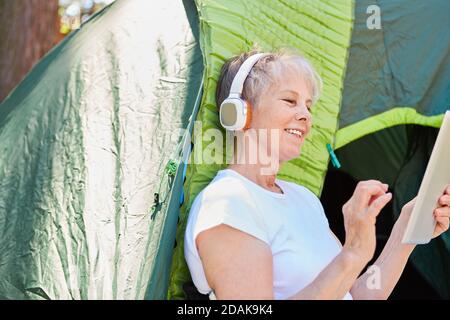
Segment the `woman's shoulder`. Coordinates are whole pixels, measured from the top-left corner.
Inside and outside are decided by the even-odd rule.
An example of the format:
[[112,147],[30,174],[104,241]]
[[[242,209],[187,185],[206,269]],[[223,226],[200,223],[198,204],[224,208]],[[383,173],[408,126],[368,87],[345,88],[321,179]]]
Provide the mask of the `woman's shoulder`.
[[255,199],[247,188],[245,182],[231,176],[224,176],[218,175],[197,195],[190,209],[189,214],[187,232],[194,237],[201,231],[220,224],[226,224],[266,241],[264,216],[264,212],[260,210],[257,199]]
[[223,170],[219,171],[212,181],[210,182],[202,192],[204,193],[202,194],[213,195],[228,196],[233,197],[238,196],[238,197],[249,193],[248,187],[244,181],[233,175],[226,174]]
[[254,207],[254,197],[250,192],[245,182],[231,175],[222,174],[220,170],[217,175],[213,179],[198,195],[195,200],[192,207],[208,206],[230,204]]

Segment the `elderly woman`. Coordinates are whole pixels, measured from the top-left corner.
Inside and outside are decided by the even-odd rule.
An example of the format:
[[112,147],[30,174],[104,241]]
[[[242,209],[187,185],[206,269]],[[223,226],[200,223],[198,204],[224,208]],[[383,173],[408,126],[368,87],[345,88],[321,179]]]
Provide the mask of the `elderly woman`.
[[[262,130],[277,131],[276,139],[264,144],[258,135],[252,135],[238,146],[237,154],[248,155],[262,148],[272,157],[276,157],[277,166],[271,166],[269,173],[266,166],[259,162],[241,161],[237,159],[224,170],[219,171],[211,183],[197,196],[190,211],[185,237],[185,256],[195,285],[200,292],[216,299],[387,299],[397,282],[415,245],[402,244],[401,240],[414,204],[414,199],[404,206],[385,247],[375,264],[373,273],[360,274],[374,255],[376,243],[376,219],[380,211],[392,198],[387,185],[375,180],[359,182],[353,195],[343,207],[346,236],[343,246],[330,229],[322,206],[318,198],[305,187],[275,178],[280,164],[298,157],[306,137],[310,132],[312,124],[311,111],[320,91],[320,80],[310,63],[300,56],[285,53],[265,54],[250,66],[242,66],[256,52],[251,52],[232,58],[223,66],[217,89],[217,105],[223,108],[225,99],[229,96],[233,81],[239,71],[245,73],[241,97],[246,103],[247,123],[240,133]],[[449,228],[450,204],[450,186],[439,200],[441,206],[434,211],[437,221],[434,238]],[[379,276],[379,280],[371,283],[370,278]]]

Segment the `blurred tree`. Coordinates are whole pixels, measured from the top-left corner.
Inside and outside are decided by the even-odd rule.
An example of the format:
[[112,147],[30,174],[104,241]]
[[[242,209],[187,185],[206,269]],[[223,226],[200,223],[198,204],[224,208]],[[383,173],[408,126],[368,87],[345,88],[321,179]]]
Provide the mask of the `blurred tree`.
[[58,0],[0,0],[0,103],[5,98],[39,60],[44,55],[63,37],[59,32]]

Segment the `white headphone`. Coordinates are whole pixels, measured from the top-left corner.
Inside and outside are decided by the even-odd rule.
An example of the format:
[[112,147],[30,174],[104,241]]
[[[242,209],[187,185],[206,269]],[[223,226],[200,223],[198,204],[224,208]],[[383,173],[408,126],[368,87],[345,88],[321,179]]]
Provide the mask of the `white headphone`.
[[226,129],[232,131],[246,130],[250,125],[252,113],[252,107],[249,102],[245,101],[242,97],[243,86],[246,79],[254,66],[260,59],[269,54],[265,53],[259,53],[251,56],[244,61],[233,80],[230,91],[229,96],[221,103],[219,115],[221,125]]

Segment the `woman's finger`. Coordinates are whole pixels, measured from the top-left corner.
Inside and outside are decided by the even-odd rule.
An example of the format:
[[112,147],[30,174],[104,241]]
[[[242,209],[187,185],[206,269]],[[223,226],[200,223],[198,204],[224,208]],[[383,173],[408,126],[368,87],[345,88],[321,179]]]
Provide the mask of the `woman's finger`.
[[378,184],[372,184],[366,183],[368,184],[362,184],[357,186],[354,194],[355,200],[359,205],[364,207],[368,206],[369,202],[372,198],[373,196],[377,197],[383,195],[387,190],[382,185]]
[[450,207],[439,207],[441,208],[436,208],[434,211],[435,216],[438,217],[450,217]]
[[367,180],[361,181],[360,180],[359,185],[367,184],[382,185],[384,184],[381,181],[372,179],[373,180]]
[[373,201],[368,210],[368,214],[376,217],[381,211],[386,204],[392,199],[392,193],[387,193],[379,197],[375,200]]
[[439,226],[444,232],[448,230],[449,228],[450,223],[450,219],[447,217],[438,217],[437,216],[436,221]]
[[443,206],[449,206],[450,204],[450,196],[449,194],[445,194],[439,198],[439,202],[438,203]]

